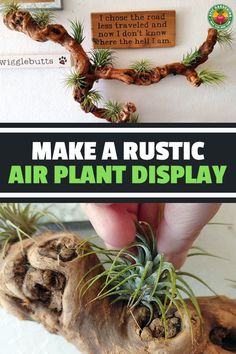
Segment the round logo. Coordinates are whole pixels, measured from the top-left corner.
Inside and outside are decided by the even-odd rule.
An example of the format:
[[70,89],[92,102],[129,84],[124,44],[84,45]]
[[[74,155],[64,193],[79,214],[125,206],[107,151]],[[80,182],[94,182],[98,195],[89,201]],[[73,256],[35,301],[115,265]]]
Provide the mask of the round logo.
[[212,27],[221,30],[226,29],[230,27],[233,21],[233,13],[231,9],[226,5],[222,4],[217,4],[219,5],[215,5],[209,10],[208,17],[209,22]]

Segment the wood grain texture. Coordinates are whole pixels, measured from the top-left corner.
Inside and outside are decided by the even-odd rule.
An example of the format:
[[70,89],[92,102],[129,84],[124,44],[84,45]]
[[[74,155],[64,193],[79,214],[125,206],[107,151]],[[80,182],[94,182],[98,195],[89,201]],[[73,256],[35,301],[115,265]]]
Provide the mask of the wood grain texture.
[[118,12],[108,13],[91,13],[92,31],[92,38],[93,44],[95,49],[102,48],[151,48],[172,47],[176,45],[176,12],[173,10],[163,10],[159,11]]

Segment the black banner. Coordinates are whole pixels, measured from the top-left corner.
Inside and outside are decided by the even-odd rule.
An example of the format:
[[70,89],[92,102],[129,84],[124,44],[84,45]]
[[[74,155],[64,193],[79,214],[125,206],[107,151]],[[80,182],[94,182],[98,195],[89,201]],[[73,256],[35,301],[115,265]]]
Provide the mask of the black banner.
[[207,201],[212,200],[232,202],[236,200],[236,166],[235,162],[236,140],[236,124],[143,124],[131,125],[90,124],[0,124],[0,201],[43,201],[68,202],[73,201],[90,202],[100,202],[107,201],[112,202],[135,201]]

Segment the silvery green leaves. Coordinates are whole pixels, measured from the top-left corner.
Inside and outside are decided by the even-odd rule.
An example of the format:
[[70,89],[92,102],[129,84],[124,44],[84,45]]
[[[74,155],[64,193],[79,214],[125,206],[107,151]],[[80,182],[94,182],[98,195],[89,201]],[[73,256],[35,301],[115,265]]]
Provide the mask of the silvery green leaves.
[[[95,276],[86,281],[86,277],[95,269],[93,267],[83,278],[83,287],[78,284],[81,296],[85,295],[89,288],[98,280],[102,280],[102,285],[96,299],[102,299],[106,297],[111,297],[115,303],[121,300],[127,302],[127,306],[131,310],[138,306],[144,306],[148,308],[150,312],[149,320],[147,324],[151,322],[154,316],[158,315],[162,320],[167,335],[167,319],[166,317],[170,307],[175,306],[181,315],[184,312],[188,317],[191,326],[191,315],[183,297],[189,298],[193,305],[198,316],[201,317],[201,312],[196,298],[191,288],[184,278],[189,276],[207,286],[201,279],[189,273],[176,271],[174,267],[171,263],[165,261],[164,255],[158,253],[155,236],[150,226],[145,223],[137,223],[136,241],[132,244],[120,250],[108,250],[92,245],[92,251],[83,254],[82,257],[91,254],[101,255],[102,263],[105,268],[102,273]],[[133,254],[130,250],[131,248],[137,250]]]
[[92,67],[95,69],[103,68],[105,67],[112,66],[113,64],[114,55],[114,51],[113,51],[109,49],[95,49],[90,53],[91,55],[91,59]]
[[44,215],[44,213],[36,210],[29,204],[25,206],[15,203],[0,203],[0,249],[4,256],[6,250],[9,245],[18,241],[22,241],[23,239],[31,237],[33,233],[37,230],[42,218]]
[[43,28],[52,23],[55,17],[55,15],[51,12],[47,10],[39,9],[36,10],[31,13],[31,14],[34,20],[40,28]]
[[220,85],[225,81],[226,77],[224,74],[216,71],[213,71],[206,69],[201,71],[198,74],[199,77],[204,84],[211,85]]
[[20,9],[20,5],[15,1],[5,1],[1,8],[1,12],[3,13],[3,16],[5,16],[9,14],[19,10]]
[[71,28],[72,36],[76,41],[77,43],[81,44],[85,38],[84,35],[84,31],[83,24],[80,22],[76,20],[72,20],[74,21],[69,21],[70,23]]
[[219,30],[217,36],[217,42],[222,46],[229,46],[231,47],[234,40],[234,34],[232,29],[227,29],[229,30]]
[[201,56],[201,53],[199,49],[195,49],[194,51],[192,50],[185,55],[183,57],[182,64],[184,64],[186,66],[190,67],[194,65]]

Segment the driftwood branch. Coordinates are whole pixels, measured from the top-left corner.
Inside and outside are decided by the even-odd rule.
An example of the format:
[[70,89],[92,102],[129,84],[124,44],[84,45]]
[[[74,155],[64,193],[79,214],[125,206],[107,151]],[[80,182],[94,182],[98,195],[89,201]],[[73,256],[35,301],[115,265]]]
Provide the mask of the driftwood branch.
[[[199,302],[204,322],[202,323],[191,304],[187,302],[192,324],[193,336],[192,338],[189,320],[183,316],[180,332],[173,332],[168,339],[160,338],[160,319],[154,319],[150,325],[145,326],[147,313],[145,307],[139,307],[131,314],[125,302],[112,303],[111,298],[95,299],[103,283],[101,278],[90,287],[84,296],[81,296],[80,291],[89,278],[101,273],[103,269],[95,253],[84,257],[80,257],[85,249],[89,250],[89,244],[81,240],[77,236],[67,232],[61,233],[44,232],[40,235],[11,245],[5,254],[1,253],[0,268],[0,305],[8,311],[23,320],[33,320],[42,324],[49,332],[63,336],[80,350],[86,353],[106,354],[141,354],[145,353],[150,354],[225,354],[236,351],[236,301],[222,297],[208,298],[200,298]],[[172,317],[169,321],[179,322],[178,317]],[[75,249],[80,250],[81,254],[76,253]]]
[[[85,99],[90,90],[92,89],[95,82],[101,79],[108,80],[117,80],[129,85],[139,85],[146,86],[160,82],[163,79],[170,75],[180,75],[185,76],[190,83],[197,87],[202,84],[202,80],[199,76],[196,70],[197,67],[207,61],[209,56],[212,52],[217,41],[217,30],[213,28],[209,29],[207,39],[200,47],[198,51],[199,55],[191,65],[186,65],[180,62],[165,65],[161,67],[157,67],[149,72],[144,72],[138,75],[136,71],[132,69],[117,69],[111,66],[94,69],[92,65],[89,57],[82,47],[67,31],[62,25],[56,24],[50,24],[42,28],[36,22],[30,13],[24,10],[19,9],[4,15],[4,22],[7,27],[12,30],[22,32],[34,40],[41,42],[51,41],[60,44],[71,53],[75,66],[76,71],[85,78],[85,87],[81,88],[77,87],[74,88],[74,99],[80,104],[82,109],[87,113],[91,113],[95,116],[110,121],[105,108],[99,108],[94,104],[85,104]],[[134,103],[126,103],[115,121],[119,123],[129,121],[136,110]]]

